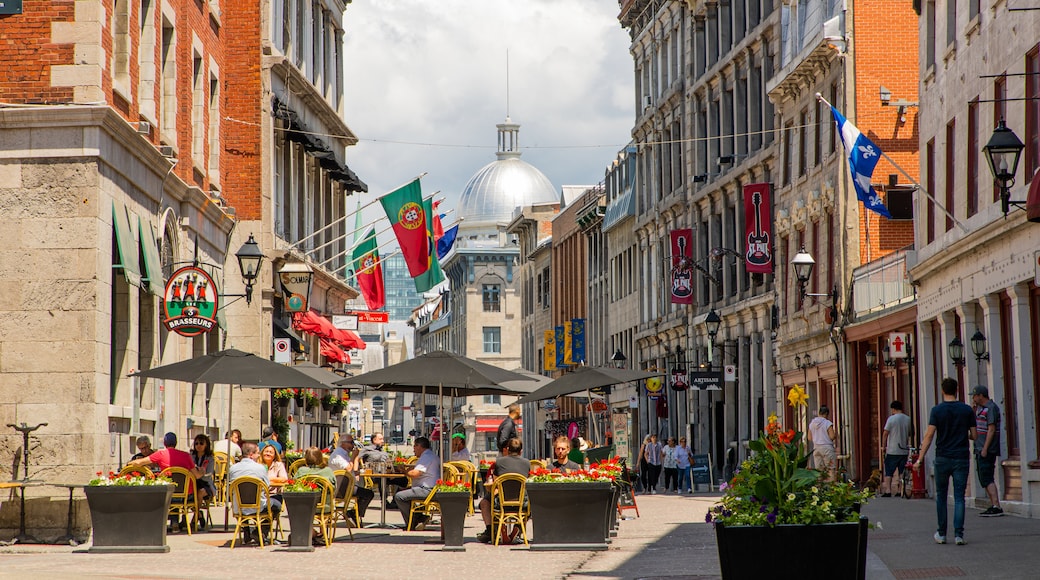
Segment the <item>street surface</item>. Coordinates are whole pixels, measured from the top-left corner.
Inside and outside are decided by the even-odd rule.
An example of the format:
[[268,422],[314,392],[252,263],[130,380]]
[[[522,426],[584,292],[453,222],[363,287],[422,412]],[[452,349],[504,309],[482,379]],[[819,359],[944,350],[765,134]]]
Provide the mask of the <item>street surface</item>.
[[[493,547],[474,540],[482,528],[478,515],[467,518],[466,552],[440,552],[438,531],[358,530],[352,543],[342,528],[332,548],[316,548],[314,553],[287,553],[277,547],[227,547],[232,534],[219,531],[192,535],[176,534],[169,536],[170,553],[154,555],[117,554],[95,555],[84,553],[85,547],[18,545],[0,548],[0,578],[254,578],[261,576],[281,579],[325,577],[393,579],[418,576],[427,579],[489,578],[652,579],[718,579],[719,569],[713,531],[703,518],[718,494],[637,496],[641,517],[621,522],[620,532],[606,552],[530,552],[521,545]],[[968,509],[966,528],[967,546],[937,545],[932,540],[935,515],[933,501],[876,498],[863,511],[882,528],[870,531],[867,578],[880,580],[912,578],[983,578],[1036,579],[1040,573],[1040,521],[1017,517],[981,518],[978,510]],[[770,575],[768,563],[762,563],[765,576],[782,577],[776,569]],[[365,521],[378,521],[379,513],[373,508]],[[391,510],[387,522],[399,522],[400,514]],[[223,509],[212,510],[218,521]],[[812,557],[809,549],[799,552],[805,557]]]

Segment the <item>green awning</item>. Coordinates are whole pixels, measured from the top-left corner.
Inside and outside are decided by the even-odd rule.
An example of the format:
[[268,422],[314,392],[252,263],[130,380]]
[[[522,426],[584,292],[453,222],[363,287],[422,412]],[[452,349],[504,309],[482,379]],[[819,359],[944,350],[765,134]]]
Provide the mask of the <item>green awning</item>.
[[113,268],[121,268],[128,283],[135,286],[141,287],[141,276],[139,262],[138,247],[130,228],[126,208],[122,202],[113,200],[113,223],[119,256],[119,264],[114,264]]
[[155,232],[150,223],[146,225],[144,218],[139,218],[139,233],[141,250],[145,268],[145,279],[149,291],[157,297],[163,298],[165,290],[165,281],[162,272]]

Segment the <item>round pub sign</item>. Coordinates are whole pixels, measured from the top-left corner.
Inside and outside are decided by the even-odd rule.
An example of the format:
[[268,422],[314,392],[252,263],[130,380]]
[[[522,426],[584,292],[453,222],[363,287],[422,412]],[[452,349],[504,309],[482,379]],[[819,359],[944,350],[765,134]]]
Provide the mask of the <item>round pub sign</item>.
[[215,284],[209,274],[199,268],[188,266],[179,269],[174,273],[166,284],[163,305],[165,317],[164,324],[168,330],[187,337],[195,336],[211,331],[216,324],[215,318],[218,307],[218,299]]

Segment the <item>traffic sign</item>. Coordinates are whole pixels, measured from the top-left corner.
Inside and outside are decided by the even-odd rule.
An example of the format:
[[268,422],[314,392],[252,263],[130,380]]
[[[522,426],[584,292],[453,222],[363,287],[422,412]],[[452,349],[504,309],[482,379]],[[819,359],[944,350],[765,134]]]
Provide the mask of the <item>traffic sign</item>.
[[389,319],[389,314],[385,312],[353,311],[347,313],[348,315],[352,315],[357,317],[358,322],[367,323],[388,323]]
[[890,333],[889,342],[889,357],[895,359],[903,359],[907,357],[908,337],[907,333]]
[[274,339],[274,362],[286,364],[291,362],[291,348],[290,339],[284,338]]

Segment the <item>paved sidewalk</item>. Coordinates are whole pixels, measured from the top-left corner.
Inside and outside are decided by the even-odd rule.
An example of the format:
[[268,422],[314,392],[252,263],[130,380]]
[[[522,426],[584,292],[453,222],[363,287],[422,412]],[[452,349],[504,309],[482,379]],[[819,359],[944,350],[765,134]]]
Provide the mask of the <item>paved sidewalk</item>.
[[[399,530],[366,530],[355,532],[356,540],[351,542],[342,528],[332,548],[318,548],[312,553],[287,553],[276,547],[227,547],[232,534],[219,531],[192,535],[176,534],[169,536],[170,553],[154,555],[117,554],[97,555],[83,553],[87,547],[17,545],[0,548],[0,578],[96,578],[105,577],[166,578],[256,578],[259,574],[285,579],[324,576],[359,578],[400,578],[419,575],[426,579],[470,577],[522,577],[583,579],[652,579],[665,578],[712,579],[720,577],[713,529],[703,520],[718,494],[674,495],[637,496],[641,517],[621,522],[620,534],[604,552],[530,552],[522,546],[487,546],[474,540],[482,526],[477,515],[467,519],[466,552],[440,552],[438,531],[405,533]],[[931,538],[935,526],[934,501],[877,498],[864,507],[864,513],[882,528],[870,530],[867,578],[881,580],[896,578],[1037,578],[1040,574],[1040,521],[1010,516],[982,519],[974,509],[968,509],[966,529],[967,546],[936,545]],[[372,509],[367,520],[378,521],[379,512]],[[389,511],[388,521],[397,522],[401,515]],[[532,533],[537,534],[537,522],[532,522]]]

